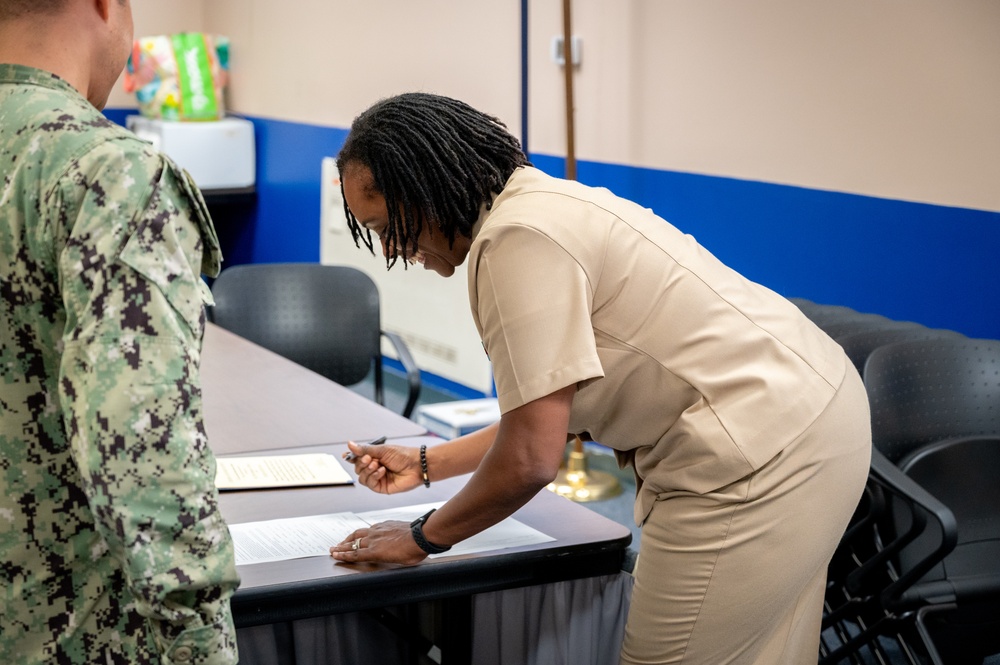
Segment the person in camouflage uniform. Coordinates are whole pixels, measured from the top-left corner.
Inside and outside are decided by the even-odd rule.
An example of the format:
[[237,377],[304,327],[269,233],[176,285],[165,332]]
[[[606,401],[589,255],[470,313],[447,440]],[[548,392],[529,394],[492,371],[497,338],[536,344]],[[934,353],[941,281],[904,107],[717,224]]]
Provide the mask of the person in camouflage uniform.
[[218,508],[214,462],[203,426],[199,366],[208,290],[199,274],[217,275],[221,258],[215,233],[201,196],[184,171],[99,112],[124,65],[133,36],[129,0],[0,0],[0,461],[0,663],[104,664],[109,663],[236,663],[238,650],[229,601],[238,583],[231,538]]

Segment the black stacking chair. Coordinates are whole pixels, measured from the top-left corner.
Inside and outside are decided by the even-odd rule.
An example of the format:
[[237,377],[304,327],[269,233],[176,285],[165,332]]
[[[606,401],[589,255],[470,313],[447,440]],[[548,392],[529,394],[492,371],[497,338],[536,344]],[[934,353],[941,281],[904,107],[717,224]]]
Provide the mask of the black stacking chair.
[[813,301],[807,298],[795,297],[787,298],[790,302],[794,304],[800,309],[804,311],[812,307],[816,307],[818,305]]
[[842,347],[857,369],[859,373],[863,372],[864,365],[870,355],[875,349],[892,343],[905,341],[946,338],[961,339],[965,338],[962,334],[952,330],[929,328],[916,323],[900,322],[900,326],[862,327],[856,330],[839,334],[834,338]]
[[817,303],[803,299],[797,298],[790,299],[808,318],[821,327],[823,323],[830,321],[853,317],[862,314],[855,309],[842,305],[833,305]]
[[885,327],[899,327],[918,324],[900,321],[878,314],[858,311],[847,306],[839,305],[818,304],[810,301],[795,298],[790,300],[798,306],[805,316],[834,339],[842,335],[864,330]]
[[402,415],[410,417],[421,390],[420,372],[405,342],[398,335],[381,329],[379,293],[375,284],[365,273],[352,267],[294,263],[290,264],[258,264],[234,266],[223,271],[211,286],[216,305],[210,309],[210,320],[221,326],[345,386],[357,385],[374,371],[374,401],[384,405],[381,338],[389,339],[405,370],[408,383],[408,397]]
[[904,662],[943,665],[981,663],[986,656],[1000,650],[1000,384],[1000,340],[934,339],[893,343],[872,351],[863,369],[872,410],[873,459],[867,492],[830,566],[820,663]]
[[862,332],[887,329],[923,328],[919,323],[895,320],[881,315],[860,313],[853,316],[845,316],[817,323],[817,325],[832,338],[839,341],[842,337]]

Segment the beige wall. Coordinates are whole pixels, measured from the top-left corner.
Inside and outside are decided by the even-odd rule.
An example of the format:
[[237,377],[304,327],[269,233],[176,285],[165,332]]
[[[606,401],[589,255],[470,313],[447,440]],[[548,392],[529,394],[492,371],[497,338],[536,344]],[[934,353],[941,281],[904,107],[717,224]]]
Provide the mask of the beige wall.
[[[1000,2],[992,0],[839,0],[835,3],[785,0],[573,0],[574,32],[583,38],[583,61],[576,78],[577,152],[580,158],[977,208],[1000,211]],[[561,72],[545,56],[550,36],[561,31],[559,2],[532,2],[531,149],[560,155],[565,149]]]
[[421,0],[413,3],[396,0],[292,0],[284,2],[253,0],[212,0],[206,3],[207,28],[231,36],[233,67],[232,106],[240,112],[273,118],[347,128],[355,115],[379,98],[406,91],[428,91],[457,97],[495,114],[516,120],[519,107],[519,14],[515,3],[486,0]]
[[[993,0],[847,0],[820,3],[785,0],[573,0],[574,33],[583,38],[583,61],[575,79],[577,158],[804,186],[891,198],[1000,211],[1000,2]],[[239,113],[345,128],[356,113],[381,96],[412,89],[454,95],[501,117],[519,135],[519,3],[481,0],[368,1],[324,0],[171,0],[134,0],[137,35],[197,28],[227,34],[232,40],[231,107]],[[531,1],[529,148],[536,153],[563,154],[566,146],[562,71],[550,58],[550,39],[562,31],[561,3]],[[131,104],[122,94],[114,96],[111,106]]]

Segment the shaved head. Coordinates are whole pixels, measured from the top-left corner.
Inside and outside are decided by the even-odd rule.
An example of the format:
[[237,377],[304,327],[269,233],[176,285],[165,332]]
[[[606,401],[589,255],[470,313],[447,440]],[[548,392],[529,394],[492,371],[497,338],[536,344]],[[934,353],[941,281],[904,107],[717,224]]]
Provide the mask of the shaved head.
[[69,0],[0,0],[0,20],[15,18],[32,14],[52,14],[57,12],[64,8]]
[[[66,8],[70,0],[0,0],[0,20],[18,18],[30,15],[50,15],[55,14]],[[117,0],[121,6],[125,0]]]
[[97,108],[102,109],[114,84],[123,70],[133,42],[133,23],[130,0],[0,0],[0,62],[16,64],[42,70],[57,75],[79,91]]

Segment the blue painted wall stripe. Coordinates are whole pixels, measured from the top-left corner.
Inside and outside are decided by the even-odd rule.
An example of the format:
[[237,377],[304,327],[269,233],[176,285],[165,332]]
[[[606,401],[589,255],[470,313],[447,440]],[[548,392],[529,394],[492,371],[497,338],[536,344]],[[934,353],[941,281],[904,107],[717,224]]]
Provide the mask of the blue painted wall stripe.
[[[734,179],[580,161],[577,178],[584,183],[606,187],[645,206],[695,238],[720,259],[744,275],[784,295],[802,297],[823,303],[840,304],[898,319],[917,321],[929,326],[951,328],[971,336],[1000,338],[1000,269],[996,266],[1000,240],[1000,213],[934,205]],[[532,154],[535,165],[552,174],[564,173],[564,159]]]

